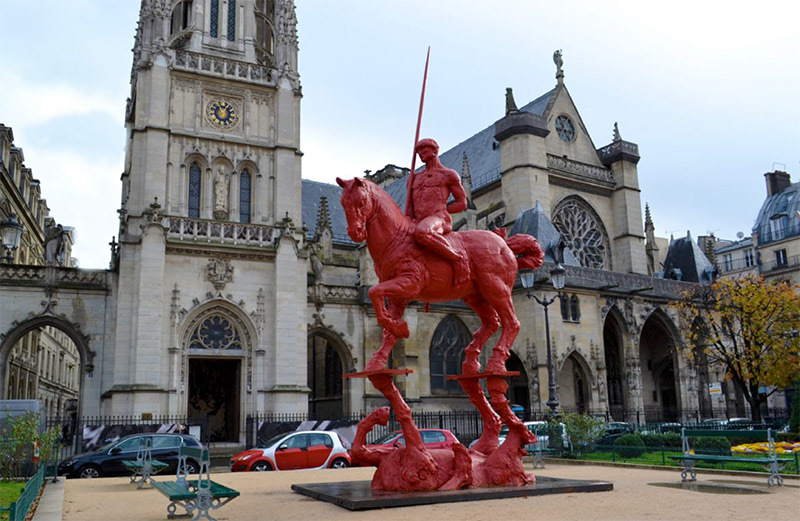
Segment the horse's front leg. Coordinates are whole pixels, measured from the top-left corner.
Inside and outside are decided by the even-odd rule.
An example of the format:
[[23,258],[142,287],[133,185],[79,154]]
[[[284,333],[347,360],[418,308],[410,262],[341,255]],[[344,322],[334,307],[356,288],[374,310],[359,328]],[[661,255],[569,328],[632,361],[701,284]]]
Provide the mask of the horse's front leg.
[[[419,294],[422,287],[422,282],[419,277],[409,274],[402,274],[397,277],[375,285],[369,291],[369,296],[372,301],[378,323],[397,338],[409,338],[409,333],[408,325],[402,319],[402,313],[407,302]],[[384,298],[388,298],[392,302],[402,302],[402,308],[397,316],[388,312]]]
[[[384,328],[383,332],[381,345],[369,361],[365,368],[366,371],[383,369],[387,366],[388,358],[399,337],[386,328]],[[401,322],[404,311],[408,301],[402,300],[390,299],[387,313],[390,319],[397,322]]]

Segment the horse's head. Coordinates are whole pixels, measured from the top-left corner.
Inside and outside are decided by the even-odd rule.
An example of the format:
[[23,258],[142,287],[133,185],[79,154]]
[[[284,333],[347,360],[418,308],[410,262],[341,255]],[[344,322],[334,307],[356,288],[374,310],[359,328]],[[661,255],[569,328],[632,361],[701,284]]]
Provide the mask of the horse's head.
[[374,210],[374,202],[369,187],[369,183],[361,178],[357,178],[347,181],[341,179],[337,177],[336,182],[343,188],[341,202],[345,212],[348,225],[348,234],[354,242],[362,242],[366,237],[366,223],[371,216]]

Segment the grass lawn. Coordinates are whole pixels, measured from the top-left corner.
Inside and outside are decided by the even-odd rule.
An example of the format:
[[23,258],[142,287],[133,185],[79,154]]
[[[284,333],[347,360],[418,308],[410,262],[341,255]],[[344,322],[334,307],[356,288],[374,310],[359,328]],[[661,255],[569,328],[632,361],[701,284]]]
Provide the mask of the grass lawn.
[[24,487],[26,482],[22,481],[0,481],[0,520],[6,520],[9,518],[9,514],[8,510],[12,502],[16,501],[19,497],[21,492]]

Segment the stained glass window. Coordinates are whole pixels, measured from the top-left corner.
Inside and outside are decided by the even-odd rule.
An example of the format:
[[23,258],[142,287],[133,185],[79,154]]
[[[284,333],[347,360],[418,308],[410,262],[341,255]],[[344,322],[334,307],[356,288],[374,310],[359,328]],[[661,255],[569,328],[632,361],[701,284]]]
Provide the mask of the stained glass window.
[[556,118],[555,125],[556,130],[559,136],[563,141],[568,142],[572,142],[575,138],[575,130],[574,126],[572,122],[566,115],[561,115]]
[[212,315],[205,319],[193,332],[189,346],[190,349],[202,349],[219,350],[242,349],[241,341],[238,333],[231,323],[229,319],[221,315]]
[[568,247],[577,258],[583,267],[598,269],[611,269],[609,241],[601,222],[593,210],[579,198],[571,197],[561,202],[554,211],[552,222],[556,229],[560,232]]
[[434,333],[429,354],[431,386],[431,391],[458,393],[464,392],[456,380],[447,380],[447,376],[461,375],[461,365],[464,361],[465,349],[471,340],[471,334],[460,320],[453,316],[446,316],[439,325]]
[[234,41],[235,39],[235,26],[236,6],[236,2],[233,0],[229,0],[228,13],[227,40]]
[[251,222],[251,177],[248,170],[244,169],[240,176],[240,215],[239,222],[246,223]]
[[210,13],[210,36],[216,38],[218,35],[218,28],[219,6],[219,0],[211,0]]
[[201,185],[201,171],[199,165],[195,162],[190,166],[189,179],[188,216],[191,218],[200,218]]

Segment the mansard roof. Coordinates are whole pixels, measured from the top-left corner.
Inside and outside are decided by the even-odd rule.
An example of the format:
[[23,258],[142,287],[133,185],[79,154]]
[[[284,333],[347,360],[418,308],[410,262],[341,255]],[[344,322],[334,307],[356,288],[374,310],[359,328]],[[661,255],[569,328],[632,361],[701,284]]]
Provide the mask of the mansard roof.
[[785,238],[800,236],[800,187],[800,181],[790,185],[780,192],[766,198],[757,216],[753,231],[758,233],[758,243],[763,244]]
[[716,269],[692,238],[688,231],[686,237],[671,240],[664,264],[663,277],[672,279],[698,283],[713,282]]

